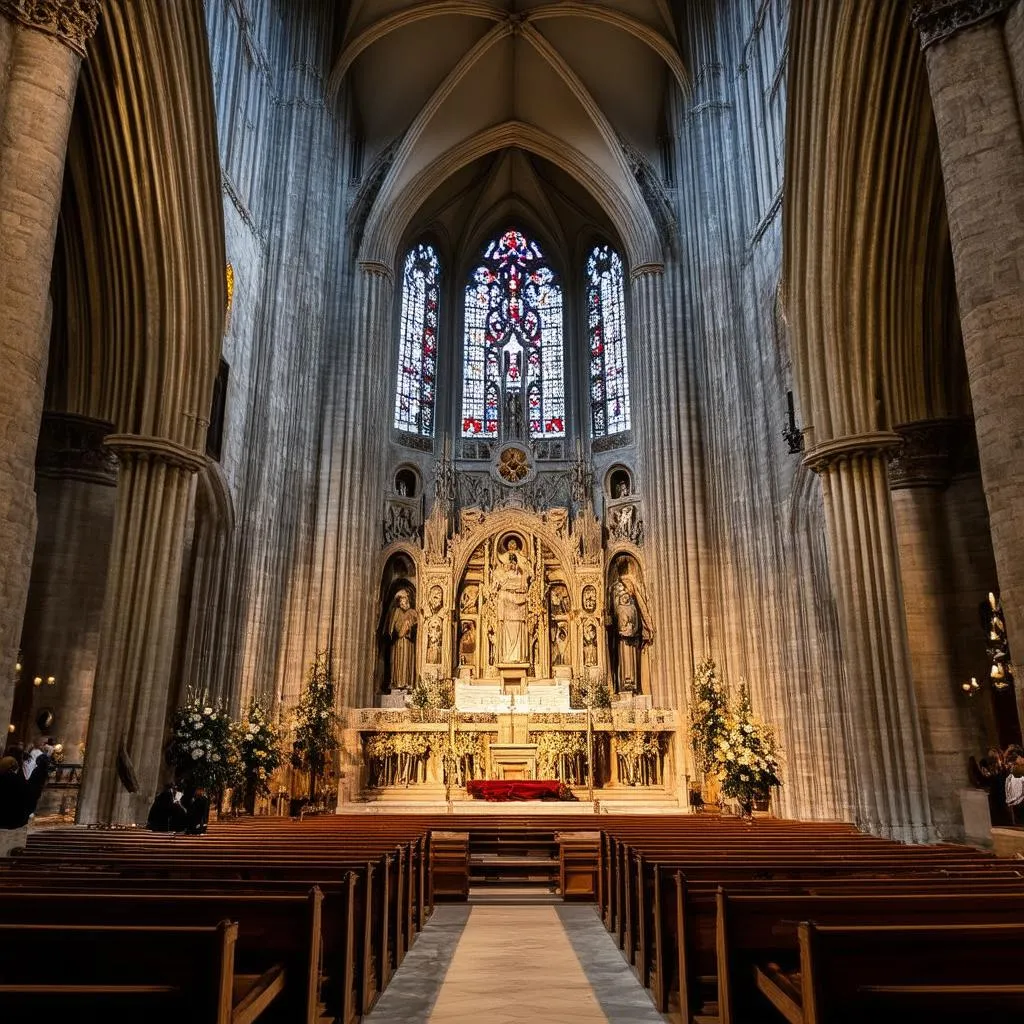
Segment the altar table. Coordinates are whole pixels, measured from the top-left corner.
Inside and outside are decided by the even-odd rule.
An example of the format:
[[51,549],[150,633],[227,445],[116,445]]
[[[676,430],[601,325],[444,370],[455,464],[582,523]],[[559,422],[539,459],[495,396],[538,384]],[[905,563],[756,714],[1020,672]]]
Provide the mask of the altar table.
[[558,780],[471,780],[466,784],[469,796],[490,801],[554,800],[559,800],[563,785]]

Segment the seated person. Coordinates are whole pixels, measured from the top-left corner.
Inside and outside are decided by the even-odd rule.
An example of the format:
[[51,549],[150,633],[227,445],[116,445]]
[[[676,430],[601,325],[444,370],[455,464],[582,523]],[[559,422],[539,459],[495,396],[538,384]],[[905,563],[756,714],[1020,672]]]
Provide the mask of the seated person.
[[171,782],[157,795],[149,812],[147,826],[150,830],[162,832],[181,832],[186,829],[188,822],[188,814],[181,801],[182,797],[181,791]]
[[189,835],[201,835],[206,833],[209,819],[210,803],[204,787],[197,787],[188,806],[185,833]]

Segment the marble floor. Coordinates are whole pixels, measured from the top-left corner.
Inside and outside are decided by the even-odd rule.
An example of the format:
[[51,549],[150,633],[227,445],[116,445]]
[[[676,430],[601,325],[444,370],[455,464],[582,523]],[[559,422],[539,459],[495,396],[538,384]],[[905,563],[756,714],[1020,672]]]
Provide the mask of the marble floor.
[[655,1009],[646,991],[639,985],[591,905],[439,905],[371,1014],[365,1019],[368,1024],[528,1024],[656,1024],[665,1020]]

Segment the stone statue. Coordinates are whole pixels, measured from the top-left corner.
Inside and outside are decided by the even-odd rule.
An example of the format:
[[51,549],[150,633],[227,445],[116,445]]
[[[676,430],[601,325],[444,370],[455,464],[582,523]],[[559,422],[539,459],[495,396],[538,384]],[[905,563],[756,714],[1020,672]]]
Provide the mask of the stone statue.
[[465,614],[472,614],[477,611],[478,589],[475,584],[470,584],[465,586],[461,594],[459,607],[461,612]]
[[515,537],[509,539],[506,551],[499,555],[494,577],[496,594],[497,644],[497,661],[499,665],[528,663],[530,651],[527,616],[530,576]]
[[583,658],[584,666],[589,667],[595,667],[597,664],[597,653],[598,629],[597,624],[591,620],[584,625],[583,634]]
[[430,587],[428,598],[428,607],[431,614],[435,615],[441,611],[444,603],[444,595],[442,587],[436,584]]
[[597,604],[597,593],[596,588],[592,585],[588,584],[583,588],[581,604],[585,612],[592,613],[596,610]]
[[639,584],[627,569],[613,582],[611,594],[611,614],[616,637],[616,689],[620,692],[640,692],[640,657],[643,646],[650,642],[652,635],[649,618],[645,619],[646,602]]
[[570,609],[569,604],[569,598],[567,588],[562,584],[556,584],[551,587],[550,596],[551,610],[553,615],[567,615]]
[[522,439],[524,435],[523,424],[522,394],[518,391],[508,390],[505,395],[506,437],[512,439]]
[[552,627],[552,666],[564,666],[569,664],[568,645],[568,637],[566,628],[564,624],[560,624]]
[[616,485],[614,498],[619,499],[624,498],[629,496],[630,492],[629,484],[627,480],[620,480]]
[[476,636],[475,623],[471,621],[461,622],[459,644],[459,664],[464,666],[473,664],[476,651]]
[[441,665],[442,623],[440,617],[435,617],[428,623],[426,652],[425,659],[428,665]]
[[409,590],[401,589],[396,594],[394,603],[388,617],[385,632],[391,646],[389,687],[393,688],[406,689],[413,687],[415,679],[415,636],[417,624],[417,615],[411,604]]

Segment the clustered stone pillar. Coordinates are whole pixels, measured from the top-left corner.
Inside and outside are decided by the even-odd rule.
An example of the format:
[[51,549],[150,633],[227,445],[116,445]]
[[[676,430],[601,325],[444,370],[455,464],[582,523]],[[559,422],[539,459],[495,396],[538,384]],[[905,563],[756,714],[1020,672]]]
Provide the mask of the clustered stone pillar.
[[[1024,435],[1024,180],[1024,139],[1012,57],[1023,48],[1020,5],[1010,0],[929,0],[914,5],[914,20],[921,34],[938,134],[961,319],[982,476],[989,512],[992,540],[1011,650],[1024,647],[1024,459],[1020,456]],[[1008,11],[1013,24],[1009,39],[1002,18]]]
[[105,442],[120,458],[116,516],[104,604],[99,660],[97,665],[83,781],[78,804],[79,823],[130,824],[144,819],[163,770],[164,731],[172,695],[170,681],[177,620],[185,532],[193,474],[205,467],[206,457],[165,439],[132,435],[112,435]]
[[[980,636],[975,612],[977,600],[962,592],[973,584],[978,595],[988,588],[976,579],[966,580],[953,563],[954,545],[950,544],[946,495],[953,479],[958,438],[969,433],[961,420],[941,419],[901,425],[896,428],[904,443],[890,463],[889,475],[904,594],[911,666],[920,720],[930,806],[935,827],[943,838],[962,838],[962,820],[958,790],[967,784],[966,752],[984,749],[984,733],[980,720],[980,705],[968,707],[958,684],[971,674],[961,662],[963,615],[956,610],[965,608],[974,622],[967,629]],[[979,661],[973,675],[985,667]]]
[[335,593],[330,644],[336,678],[341,681],[341,701],[350,706],[365,706],[372,702],[373,677],[370,671],[373,629],[372,619],[378,582],[369,578],[381,540],[379,496],[384,490],[383,446],[386,436],[388,402],[384,363],[389,346],[393,288],[391,268],[377,261],[361,260],[355,293],[353,350],[339,368],[335,449],[341,459],[332,496],[336,524]]
[[13,698],[13,672],[27,596],[36,526],[34,485],[36,445],[42,408],[49,340],[49,286],[68,138],[80,65],[87,41],[96,29],[100,0],[0,0],[0,289],[0,338],[3,372],[0,376],[0,565],[0,727],[7,727]]
[[702,621],[697,566],[695,514],[692,505],[694,491],[691,460],[690,416],[693,410],[674,384],[679,374],[678,355],[666,328],[665,267],[654,263],[632,268],[633,334],[645,341],[637,349],[636,377],[642,383],[634,410],[640,429],[641,482],[649,528],[646,535],[652,554],[646,561],[647,583],[653,598],[656,633],[652,650],[653,679],[652,696],[657,706],[675,707],[685,704],[685,684],[693,669],[695,623]]
[[845,670],[843,703],[849,722],[847,745],[849,778],[853,779],[857,825],[875,834],[906,842],[926,842],[934,838],[928,800],[918,712],[911,675],[897,546],[894,533],[886,464],[887,454],[901,443],[897,434],[882,432],[835,439],[815,446],[804,461],[821,476],[829,547],[844,654]]
[[[25,622],[22,634],[22,668],[19,693],[15,698],[17,734],[25,742],[32,741],[37,714],[45,707],[51,710],[55,719],[49,731],[63,744],[67,763],[82,763],[93,689],[116,496],[117,459],[102,441],[113,429],[109,423],[75,415],[46,412],[43,416],[37,461],[37,490],[39,522]],[[44,680],[40,686],[32,685],[35,677]]]

